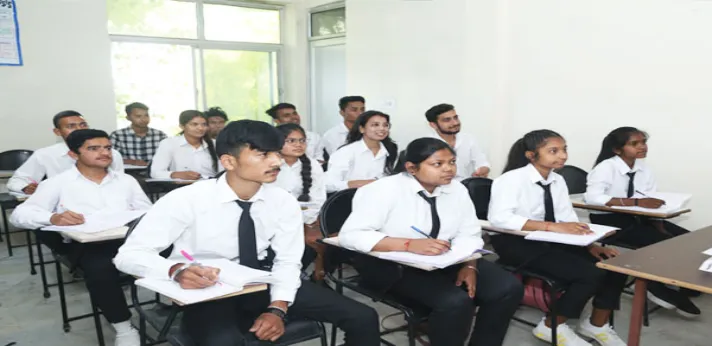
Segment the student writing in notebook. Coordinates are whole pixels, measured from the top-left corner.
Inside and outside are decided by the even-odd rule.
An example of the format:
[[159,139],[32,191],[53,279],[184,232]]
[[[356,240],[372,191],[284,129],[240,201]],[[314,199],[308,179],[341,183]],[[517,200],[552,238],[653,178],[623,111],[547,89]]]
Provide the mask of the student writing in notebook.
[[[278,125],[292,123],[297,125],[301,125],[301,117],[297,111],[296,106],[289,103],[280,103],[275,105],[266,111],[267,114],[274,119],[274,122]],[[320,135],[314,132],[304,131],[306,135],[307,145],[306,155],[322,163],[324,162],[324,149]]]
[[[340,295],[334,291],[300,279],[300,262],[304,249],[303,216],[297,200],[282,188],[269,184],[277,179],[281,163],[279,152],[283,147],[284,136],[268,123],[249,120],[241,120],[229,123],[217,137],[217,152],[226,171],[217,178],[203,181],[173,191],[162,197],[144,217],[120,249],[114,261],[120,270],[137,276],[177,281],[184,289],[199,289],[215,285],[220,276],[216,269],[187,263],[179,251],[191,253],[197,261],[213,258],[229,259],[248,267],[271,270],[273,282],[269,290],[225,299],[184,306],[181,327],[196,345],[227,346],[244,344],[244,334],[253,333],[259,340],[274,341],[284,334],[284,318],[305,318],[332,323],[345,331],[346,346],[379,346],[378,316],[372,308]],[[164,259],[159,253],[173,244],[173,252]]]
[[[34,193],[40,181],[45,177],[50,178],[61,173],[74,166],[76,161],[70,154],[66,141],[67,137],[75,130],[89,128],[88,124],[82,115],[78,112],[70,110],[60,112],[53,117],[54,134],[62,138],[62,142],[36,150],[24,164],[17,169],[7,183],[7,187],[9,191],[28,194]],[[117,172],[123,172],[123,162],[121,154],[115,150],[112,150],[112,154],[113,160],[111,164],[112,169]]]
[[228,120],[228,117],[225,111],[224,111],[219,107],[211,107],[204,113],[207,119],[208,127],[208,135],[211,139],[215,140],[220,132],[225,126]]
[[[108,135],[103,131],[98,130],[80,129],[73,132],[67,137],[66,142],[70,150],[69,155],[76,160],[76,165],[63,172],[48,179],[38,186],[37,191],[26,201],[15,209],[10,218],[12,225],[27,229],[35,229],[51,225],[64,226],[83,224],[87,216],[98,213],[108,213],[132,210],[145,210],[151,207],[151,203],[134,178],[126,174],[111,169],[112,155],[111,143]],[[41,242],[56,252],[66,255],[82,269],[86,286],[93,300],[116,331],[115,346],[139,346],[139,334],[131,327],[129,310],[120,284],[119,273],[111,261],[121,244],[121,240],[96,243],[82,244],[64,241],[58,232],[40,231],[37,236]]]
[[389,115],[378,111],[367,111],[360,115],[351,129],[347,138],[347,144],[338,149],[329,159],[326,184],[328,192],[334,192],[350,188],[358,188],[370,183],[379,178],[392,174],[398,153],[397,146],[389,136],[391,123]]
[[[358,190],[352,203],[354,209],[339,232],[339,243],[346,248],[363,252],[378,251],[405,251],[423,255],[440,255],[455,247],[473,252],[483,247],[483,242],[474,206],[465,187],[455,180],[457,167],[454,150],[441,140],[430,138],[420,138],[409,144],[405,156],[405,172],[381,179]],[[376,290],[387,291],[416,301],[432,309],[428,322],[428,335],[432,345],[463,345],[469,334],[475,306],[479,306],[475,325],[469,345],[486,346],[501,345],[508,328],[510,319],[518,307],[523,294],[522,286],[516,278],[496,265],[485,260],[474,260],[430,272],[381,260],[370,256],[362,256],[356,262],[356,267],[362,277],[363,283]],[[427,237],[415,231],[412,227],[428,233]]]
[[141,166],[147,166],[153,157],[161,141],[167,138],[166,134],[162,131],[149,127],[150,120],[149,109],[146,105],[139,102],[135,102],[125,106],[126,118],[130,123],[131,126],[112,132],[110,137],[114,148],[122,154],[125,164]]
[[[594,205],[617,206],[637,206],[654,210],[663,205],[664,201],[646,196],[657,191],[655,179],[652,171],[642,160],[646,158],[648,150],[648,134],[633,127],[620,127],[609,133],[604,139],[594,169],[588,174],[585,198],[586,202]],[[688,233],[689,231],[668,221],[627,214],[599,212],[592,211],[590,217],[592,222],[621,228],[614,238],[614,243],[620,243],[633,248],[644,247],[680,235]],[[680,314],[686,317],[695,317],[700,315],[700,309],[688,298],[699,294],[687,289],[673,290],[660,283],[651,282],[648,286],[648,297],[654,302],[665,309],[674,309]]]
[[[625,275],[607,271],[595,267],[598,261],[619,254],[616,250],[595,245],[583,247],[526,240],[520,236],[504,234],[493,234],[490,239],[502,262],[515,266],[521,266],[558,279],[569,285],[557,303],[558,316],[556,322],[547,316],[532,330],[535,337],[551,343],[551,324],[557,323],[557,338],[559,343],[568,346],[591,345],[566,325],[567,319],[581,317],[577,332],[584,337],[592,339],[602,346],[624,346],[625,344],[608,323],[612,311],[619,308],[620,296],[626,281]],[[493,181],[488,217],[493,226],[512,230],[557,232],[567,234],[586,234],[591,232],[586,224],[580,223],[573,209],[566,184],[563,177],[553,171],[564,166],[568,158],[566,141],[558,133],[548,130],[537,130],[526,134],[511,147],[504,174]],[[593,296],[593,310],[591,316],[581,316],[584,307]]]
[[161,142],[151,165],[151,178],[196,180],[215,176],[222,168],[219,164],[216,154],[214,141],[209,136],[206,116],[201,112],[194,110],[186,110],[179,115],[179,123],[182,131],[178,136],[165,139]]
[[339,148],[345,144],[349,132],[355,124],[357,117],[365,111],[365,99],[361,96],[347,96],[340,99],[339,102],[340,115],[342,116],[343,121],[325,132],[322,138],[322,144],[327,155],[331,155]]

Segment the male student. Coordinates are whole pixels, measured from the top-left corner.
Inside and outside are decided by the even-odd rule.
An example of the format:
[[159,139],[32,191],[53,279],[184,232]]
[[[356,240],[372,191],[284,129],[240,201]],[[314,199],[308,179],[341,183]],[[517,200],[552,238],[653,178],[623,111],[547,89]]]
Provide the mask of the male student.
[[[107,214],[132,210],[146,210],[152,205],[135,179],[124,173],[110,169],[112,158],[112,148],[108,134],[102,130],[81,129],[71,133],[65,140],[70,150],[68,155],[76,160],[76,164],[63,172],[48,179],[38,186],[36,192],[25,202],[17,207],[12,214],[10,220],[13,225],[27,229],[36,229],[51,225],[66,226],[83,224],[87,218],[93,214]],[[116,331],[115,346],[136,346],[140,345],[138,333],[131,327],[130,320],[131,314],[126,303],[123,291],[120,285],[119,273],[111,261],[122,241],[80,244],[65,242],[59,233],[48,231],[38,231],[38,237],[42,243],[59,253],[68,255],[83,270],[85,282],[92,299]]]
[[208,122],[208,133],[211,139],[216,139],[220,131],[224,128],[228,118],[227,114],[219,107],[211,107],[204,113],[207,118]]
[[[61,173],[75,165],[76,159],[69,154],[69,149],[65,141],[68,135],[74,131],[80,129],[87,129],[88,125],[86,121],[80,113],[72,110],[67,110],[56,114],[53,118],[54,134],[61,137],[63,141],[47,147],[36,150],[24,164],[16,170],[7,183],[7,187],[9,191],[28,194],[34,193],[40,181],[45,177],[50,178]],[[118,151],[112,149],[113,162],[111,164],[111,168],[117,172],[124,172],[122,156]]]
[[454,148],[457,154],[457,174],[455,179],[460,181],[470,177],[487,177],[490,171],[490,164],[473,136],[466,133],[460,133],[461,127],[461,123],[458,115],[453,105],[447,104],[438,104],[427,110],[425,114],[427,120],[433,131],[430,136],[444,141]]
[[114,131],[110,136],[114,149],[118,150],[123,156],[125,164],[141,166],[147,166],[153,157],[157,149],[160,142],[167,137],[165,133],[161,131],[148,126],[150,122],[149,109],[146,105],[138,102],[135,102],[125,106],[126,118],[132,124],[125,128]]
[[[244,333],[253,333],[258,339],[274,341],[284,333],[284,318],[305,318],[333,323],[345,331],[346,346],[379,346],[378,316],[373,309],[314,283],[300,280],[301,259],[304,249],[303,223],[300,205],[289,192],[270,184],[276,180],[281,162],[279,151],[283,147],[284,136],[264,121],[240,120],[227,125],[217,138],[216,150],[226,171],[215,179],[200,181],[167,194],[147,213],[121,248],[114,261],[118,269],[133,275],[176,281],[185,289],[201,289],[215,285],[219,280],[219,270],[189,262],[181,254],[181,250],[189,253],[198,261],[213,258],[229,259],[249,267],[263,269],[271,268],[273,282],[269,290],[230,298],[185,306],[181,327],[196,345],[244,345]],[[172,252],[166,259],[158,255],[172,244]]]
[[[278,125],[289,123],[293,123],[301,126],[301,118],[294,105],[287,103],[280,103],[275,105],[266,111],[267,114],[274,119],[275,123]],[[324,162],[323,153],[324,148],[322,144],[320,135],[314,132],[306,131],[305,129],[305,133],[307,141],[307,147],[306,154],[310,157],[322,163]]]
[[322,144],[327,154],[330,155],[346,143],[346,138],[357,117],[365,111],[365,98],[361,96],[347,96],[339,99],[340,114],[343,118],[343,122],[328,130],[324,134],[322,138]]

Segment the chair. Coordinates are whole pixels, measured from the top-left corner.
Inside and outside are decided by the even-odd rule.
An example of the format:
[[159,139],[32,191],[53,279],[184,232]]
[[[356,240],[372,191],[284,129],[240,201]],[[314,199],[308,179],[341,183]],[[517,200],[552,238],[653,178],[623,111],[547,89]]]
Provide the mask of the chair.
[[402,150],[399,154],[396,163],[394,167],[394,171],[398,172],[402,172],[405,171],[405,160],[406,150]]
[[[8,222],[6,216],[6,211],[13,209],[20,204],[15,197],[7,193],[0,193],[0,212],[2,215],[3,227],[7,241],[8,255],[13,257],[13,249],[20,246],[13,246],[11,242],[11,233],[28,232],[27,230],[23,230],[16,232],[10,232]],[[13,171],[19,168],[33,154],[32,150],[11,150],[0,153],[0,170],[7,171]],[[0,237],[0,241],[4,241],[1,235]],[[34,272],[34,267],[32,267],[32,271]]]
[[478,219],[483,220],[487,220],[489,203],[491,195],[492,180],[488,178],[473,177],[462,180],[462,184],[467,188],[471,199],[474,203]]
[[567,185],[570,194],[581,194],[586,192],[587,184],[587,177],[588,173],[582,169],[574,166],[566,165],[560,169],[556,170],[558,174],[562,175]]
[[33,153],[33,151],[29,150],[21,150],[11,150],[0,153],[0,170],[11,170],[13,171],[19,168],[24,162],[28,160]]

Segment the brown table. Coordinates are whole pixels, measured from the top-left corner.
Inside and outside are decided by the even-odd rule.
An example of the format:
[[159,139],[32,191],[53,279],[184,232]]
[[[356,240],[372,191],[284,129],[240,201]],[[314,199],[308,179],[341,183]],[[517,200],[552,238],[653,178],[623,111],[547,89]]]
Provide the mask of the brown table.
[[628,341],[628,346],[638,346],[640,342],[640,337],[646,293],[647,280],[659,282],[702,292],[712,294],[712,273],[705,272],[698,269],[708,257],[701,252],[712,247],[712,226],[684,235],[633,251],[624,253],[615,258],[597,263],[598,267],[608,270],[632,276],[636,278]]
[[638,216],[643,216],[661,219],[668,219],[676,217],[681,215],[687,213],[691,212],[691,209],[682,209],[669,213],[655,212],[655,209],[650,209],[650,212],[643,212],[639,211],[615,208],[604,206],[586,204],[582,198],[571,198],[572,205],[576,208],[590,210],[600,211],[623,214],[628,214]]

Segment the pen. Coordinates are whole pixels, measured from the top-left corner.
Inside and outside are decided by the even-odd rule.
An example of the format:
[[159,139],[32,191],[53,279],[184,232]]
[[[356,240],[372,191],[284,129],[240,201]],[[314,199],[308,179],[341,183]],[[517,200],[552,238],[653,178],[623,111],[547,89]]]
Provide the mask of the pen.
[[[195,257],[193,257],[185,251],[183,250],[180,251],[180,252],[182,256],[189,260],[192,264],[200,266],[202,265],[193,258]],[[222,285],[222,283],[216,280],[216,283]],[[203,277],[204,279],[209,280],[211,280],[205,277]]]
[[[425,233],[416,227],[415,226],[411,226],[411,229],[424,236],[430,239],[436,239],[431,236]],[[448,249],[450,249],[450,246],[448,246]]]
[[[635,190],[635,192],[647,198],[652,198],[647,195],[638,190]],[[666,204],[664,200],[663,199],[663,204]]]

